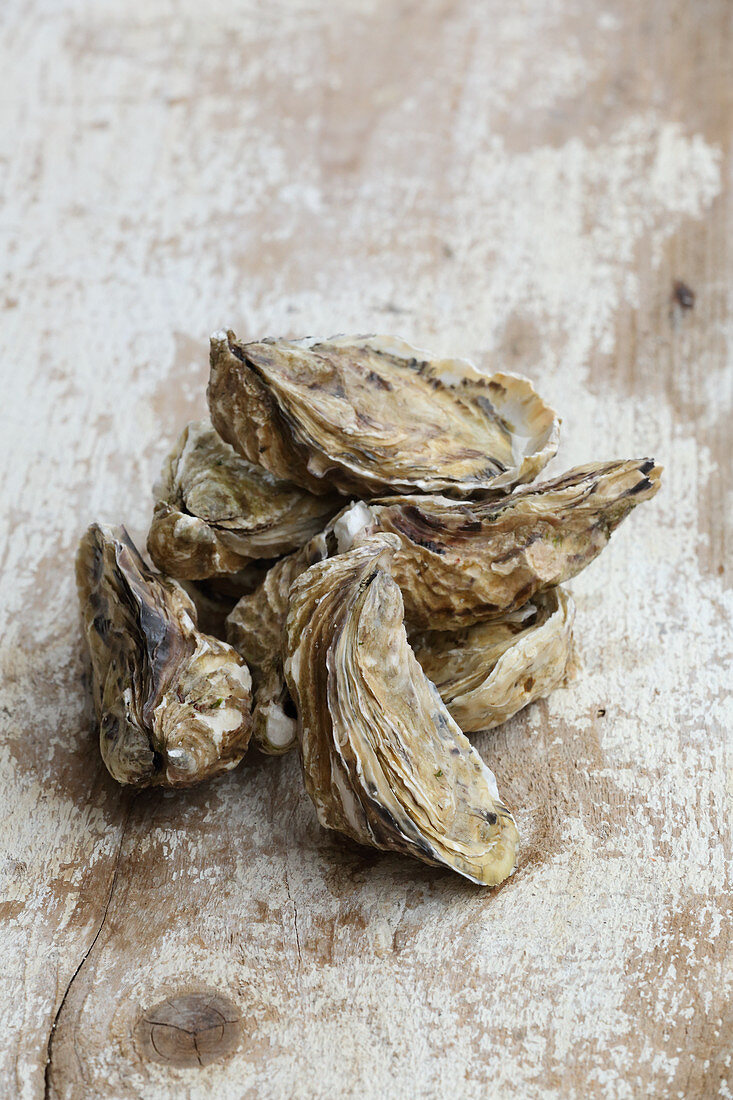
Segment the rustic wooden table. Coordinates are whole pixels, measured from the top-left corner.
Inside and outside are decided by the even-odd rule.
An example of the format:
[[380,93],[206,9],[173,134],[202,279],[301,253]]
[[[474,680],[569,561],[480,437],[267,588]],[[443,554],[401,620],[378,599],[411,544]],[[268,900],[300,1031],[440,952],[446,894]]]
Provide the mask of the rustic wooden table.
[[[730,592],[727,588],[731,455],[733,8],[729,0],[531,0],[512,4],[463,0],[125,0],[4,0],[0,14],[2,507],[1,835],[2,1097],[228,1098],[333,1097],[732,1097],[731,821]],[[86,695],[72,568],[76,539],[89,520],[122,521],[142,540],[151,512],[150,484],[177,429],[204,410],[208,332],[228,324],[242,336],[393,330],[420,344],[529,374],[564,415],[562,451],[552,470],[594,458],[654,455],[666,465],[663,491],[620,529],[607,552],[574,584],[582,675],[571,685],[479,741],[524,835],[518,872],[492,892],[410,861],[357,851],[319,829],[294,758],[249,760],[228,778],[183,795],[120,790],[100,767]]]

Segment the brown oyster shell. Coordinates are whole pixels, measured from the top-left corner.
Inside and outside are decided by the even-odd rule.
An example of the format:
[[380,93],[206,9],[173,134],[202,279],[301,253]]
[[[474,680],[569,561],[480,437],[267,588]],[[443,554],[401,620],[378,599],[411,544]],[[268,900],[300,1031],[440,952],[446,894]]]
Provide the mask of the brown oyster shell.
[[241,598],[227,618],[227,639],[245,659],[252,673],[255,705],[252,716],[252,736],[259,749],[269,755],[280,755],[290,750],[297,742],[295,709],[286,686],[283,669],[283,647],[290,589],[294,580],[314,563],[327,557],[334,547],[330,535],[324,533],[312,539],[305,547],[274,564],[254,593]]
[[94,703],[100,726],[100,750],[106,766],[117,782],[139,786],[187,786],[236,766],[245,752],[250,738],[251,678],[246,664],[231,646],[197,630],[195,605],[179,585],[169,578],[150,572],[123,527],[111,528],[93,524],[82,538],[76,560],[76,574],[85,634],[91,658]]
[[557,587],[538,594],[520,609],[506,613],[498,619],[476,624],[455,632],[428,631],[410,636],[410,644],[425,673],[435,685],[456,723],[467,733],[490,729],[504,722],[535,699],[544,698],[564,683],[573,654],[574,603],[569,593]]
[[613,531],[638,503],[651,498],[658,491],[661,469],[650,459],[588,464],[574,469],[552,481],[515,490],[511,495],[487,500],[462,502],[438,496],[412,496],[352,505],[333,522],[341,550],[376,531],[396,534],[401,542],[390,571],[402,590],[409,622],[416,628],[447,630],[485,620],[522,605],[539,592],[570,579],[588,565],[606,545]]
[[227,630],[226,619],[241,598],[255,591],[275,562],[271,559],[249,563],[236,573],[226,574],[198,580],[180,580],[179,582],[193,601],[196,607],[198,628],[205,633],[211,634],[215,637],[226,640]]
[[443,865],[481,885],[493,885],[505,879],[514,869],[518,836],[511,814],[499,799],[494,777],[458,727],[409,648],[403,621],[403,598],[387,570],[399,540],[388,536],[369,540],[349,552],[314,565],[295,581],[290,592],[285,670],[292,696],[298,704],[300,748],[306,785],[322,824],[372,847],[402,852],[431,864]]
[[[278,562],[264,584],[235,607],[228,619],[227,639],[242,653],[252,669],[255,686],[254,733],[263,752],[282,753],[295,744],[295,724],[287,719],[288,697],[282,673],[282,638],[291,583],[314,561],[345,551],[377,531],[399,535],[400,543],[389,570],[400,585],[412,632],[434,628],[437,635],[491,619],[501,622],[528,601],[581,571],[605,546],[613,530],[640,500],[649,499],[658,489],[661,470],[650,460],[604,463],[577,468],[547,483],[522,489],[500,500],[463,503],[444,498],[414,497],[349,504],[308,546]],[[571,604],[550,629],[563,628],[548,657],[548,678],[565,645],[570,652]],[[546,693],[543,678],[528,671],[522,683],[533,678],[537,684],[516,691],[517,708]],[[490,726],[478,725],[481,703],[477,696],[478,715],[461,714],[461,728],[468,732]],[[477,658],[490,679],[490,661],[479,654]],[[495,679],[486,686],[489,693],[496,687]],[[272,735],[267,732],[267,720],[273,721]]]
[[156,489],[157,499],[147,544],[151,558],[161,571],[181,579],[202,579],[239,572],[253,559],[274,559],[297,548],[322,529],[328,518],[344,504],[337,494],[315,496],[247,461],[217,434],[208,421],[187,424],[165,462]]
[[212,335],[208,395],[211,418],[219,434],[249,460],[318,494],[337,489],[342,493],[369,497],[390,492],[438,492],[462,497],[495,489],[505,489],[534,478],[557,450],[559,422],[554,412],[540,399],[527,379],[506,374],[484,375],[466,360],[433,358],[396,337],[378,336],[335,337],[325,340],[238,342],[231,331]]

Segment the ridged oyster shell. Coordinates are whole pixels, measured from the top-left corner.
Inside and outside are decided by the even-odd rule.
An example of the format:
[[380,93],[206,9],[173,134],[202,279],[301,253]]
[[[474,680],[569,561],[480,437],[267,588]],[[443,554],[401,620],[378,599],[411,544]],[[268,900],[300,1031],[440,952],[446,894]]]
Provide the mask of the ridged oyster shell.
[[281,755],[295,746],[297,739],[295,710],[284,679],[283,666],[283,647],[290,589],[294,580],[313,564],[326,558],[334,547],[330,535],[324,533],[313,538],[305,547],[274,564],[258,588],[240,600],[227,618],[227,639],[247,661],[252,674],[255,705],[252,716],[252,736],[259,749],[269,755]]
[[295,581],[290,592],[285,670],[292,696],[298,704],[301,753],[306,786],[322,824],[376,848],[403,852],[431,864],[444,865],[475,882],[490,886],[503,881],[514,869],[518,836],[511,814],[499,799],[494,777],[458,727],[412,653],[404,629],[402,596],[387,570],[398,540],[390,536],[374,538],[348,552],[312,566]]
[[456,723],[465,733],[491,729],[505,721],[535,699],[544,698],[565,681],[573,651],[572,632],[575,610],[571,595],[557,586],[537,595],[520,609],[505,613],[502,617],[454,632],[429,631],[410,636],[410,644],[426,675],[432,680]]
[[[295,729],[282,672],[282,640],[291,583],[313,562],[347,550],[379,531],[399,534],[400,544],[389,569],[401,587],[412,632],[435,625],[436,643],[450,648],[462,625],[497,619],[497,627],[487,627],[487,637],[511,620],[524,595],[542,609],[551,605],[537,596],[581,571],[605,546],[612,531],[639,501],[655,495],[661,470],[649,460],[603,463],[574,469],[554,481],[520,490],[500,501],[463,503],[443,498],[412,497],[383,502],[357,502],[346,507],[313,541],[275,565],[261,586],[239,602],[227,619],[227,638],[250,664],[255,685],[254,735],[264,752],[282,754],[295,744]],[[490,727],[492,708],[501,697],[504,670],[510,668],[508,658],[492,679],[489,655],[481,653],[481,632],[477,632],[476,660],[488,681],[485,694],[475,696],[476,714],[460,713],[463,732]],[[519,687],[504,700],[506,715],[546,693],[544,676],[538,674],[532,645],[516,647],[511,657],[520,678],[523,658],[535,664],[535,673],[528,668]],[[573,613],[570,598],[540,638],[554,637],[546,659],[548,681],[562,662],[563,646],[569,652]],[[485,726],[480,715],[485,704],[489,721]]]
[[251,679],[247,665],[230,645],[197,631],[194,604],[176,581],[148,570],[124,528],[111,528],[93,524],[82,538],[76,560],[76,574],[85,635],[91,657],[94,704],[100,725],[100,750],[107,768],[118,782],[138,786],[161,785],[188,786],[237,765],[246,750],[250,735]]
[[448,630],[491,618],[526,603],[534,594],[572,578],[590,563],[606,545],[613,531],[638,503],[651,498],[658,489],[661,469],[650,459],[588,464],[550,481],[517,489],[510,495],[495,499],[462,502],[438,496],[408,496],[377,502],[357,502],[338,517],[333,525],[343,551],[354,541],[376,532],[395,533],[401,541],[390,570],[402,590],[409,622],[415,628]]
[[156,490],[157,499],[147,545],[151,558],[160,570],[181,579],[200,579],[238,572],[252,560],[276,558],[297,548],[322,529],[327,519],[344,504],[337,494],[315,496],[242,458],[219,436],[208,421],[187,424],[164,464]]
[[554,412],[540,399],[527,379],[505,374],[483,375],[468,360],[437,360],[397,338],[382,336],[335,337],[328,340],[238,342],[231,331],[212,335],[208,395],[211,418],[219,434],[249,459],[317,494],[336,488],[342,493],[373,496],[391,492],[438,492],[465,496],[531,481],[557,450],[559,422]]
[[226,619],[241,598],[256,590],[265,578],[274,563],[272,559],[252,561],[236,573],[220,575],[198,580],[190,580],[180,579],[179,582],[193,601],[196,608],[198,629],[203,632],[226,640]]

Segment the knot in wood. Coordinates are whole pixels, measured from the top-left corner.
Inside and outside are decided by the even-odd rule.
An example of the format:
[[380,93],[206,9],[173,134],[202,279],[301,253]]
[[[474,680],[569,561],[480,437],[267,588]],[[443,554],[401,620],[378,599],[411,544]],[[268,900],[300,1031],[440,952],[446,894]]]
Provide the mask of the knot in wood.
[[239,1046],[241,1034],[241,1019],[234,1003],[219,993],[198,992],[179,995],[160,1002],[143,1013],[135,1028],[135,1037],[142,1053],[148,1058],[160,1064],[178,1067],[203,1067],[221,1059],[235,1051]]

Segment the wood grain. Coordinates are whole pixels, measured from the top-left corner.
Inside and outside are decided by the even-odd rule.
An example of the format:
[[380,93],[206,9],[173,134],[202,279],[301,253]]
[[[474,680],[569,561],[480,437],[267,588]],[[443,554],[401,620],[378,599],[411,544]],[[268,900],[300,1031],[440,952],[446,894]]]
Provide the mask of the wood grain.
[[[732,1095],[730,409],[733,404],[732,122],[733,6],[727,0],[9,0],[0,11],[0,1093],[9,1097],[729,1097]],[[397,858],[365,853],[320,830],[300,780],[297,760],[253,756],[225,779],[189,793],[122,792],[100,768],[86,686],[71,567],[77,538],[89,520],[123,521],[143,539],[152,508],[149,490],[163,454],[179,428],[204,410],[207,333],[230,325],[242,337],[393,331],[436,350],[527,373],[564,416],[562,450],[553,470],[591,459],[654,454],[666,467],[664,490],[616,534],[606,553],[574,584],[581,663],[578,679],[477,742],[516,813],[524,844],[514,878],[490,893],[452,876]],[[174,1039],[207,1033],[209,996],[231,1006],[238,1047],[203,1065],[153,1057],[139,1036],[140,1018],[165,1003],[204,1013]],[[695,294],[687,309],[673,296],[681,279]]]

